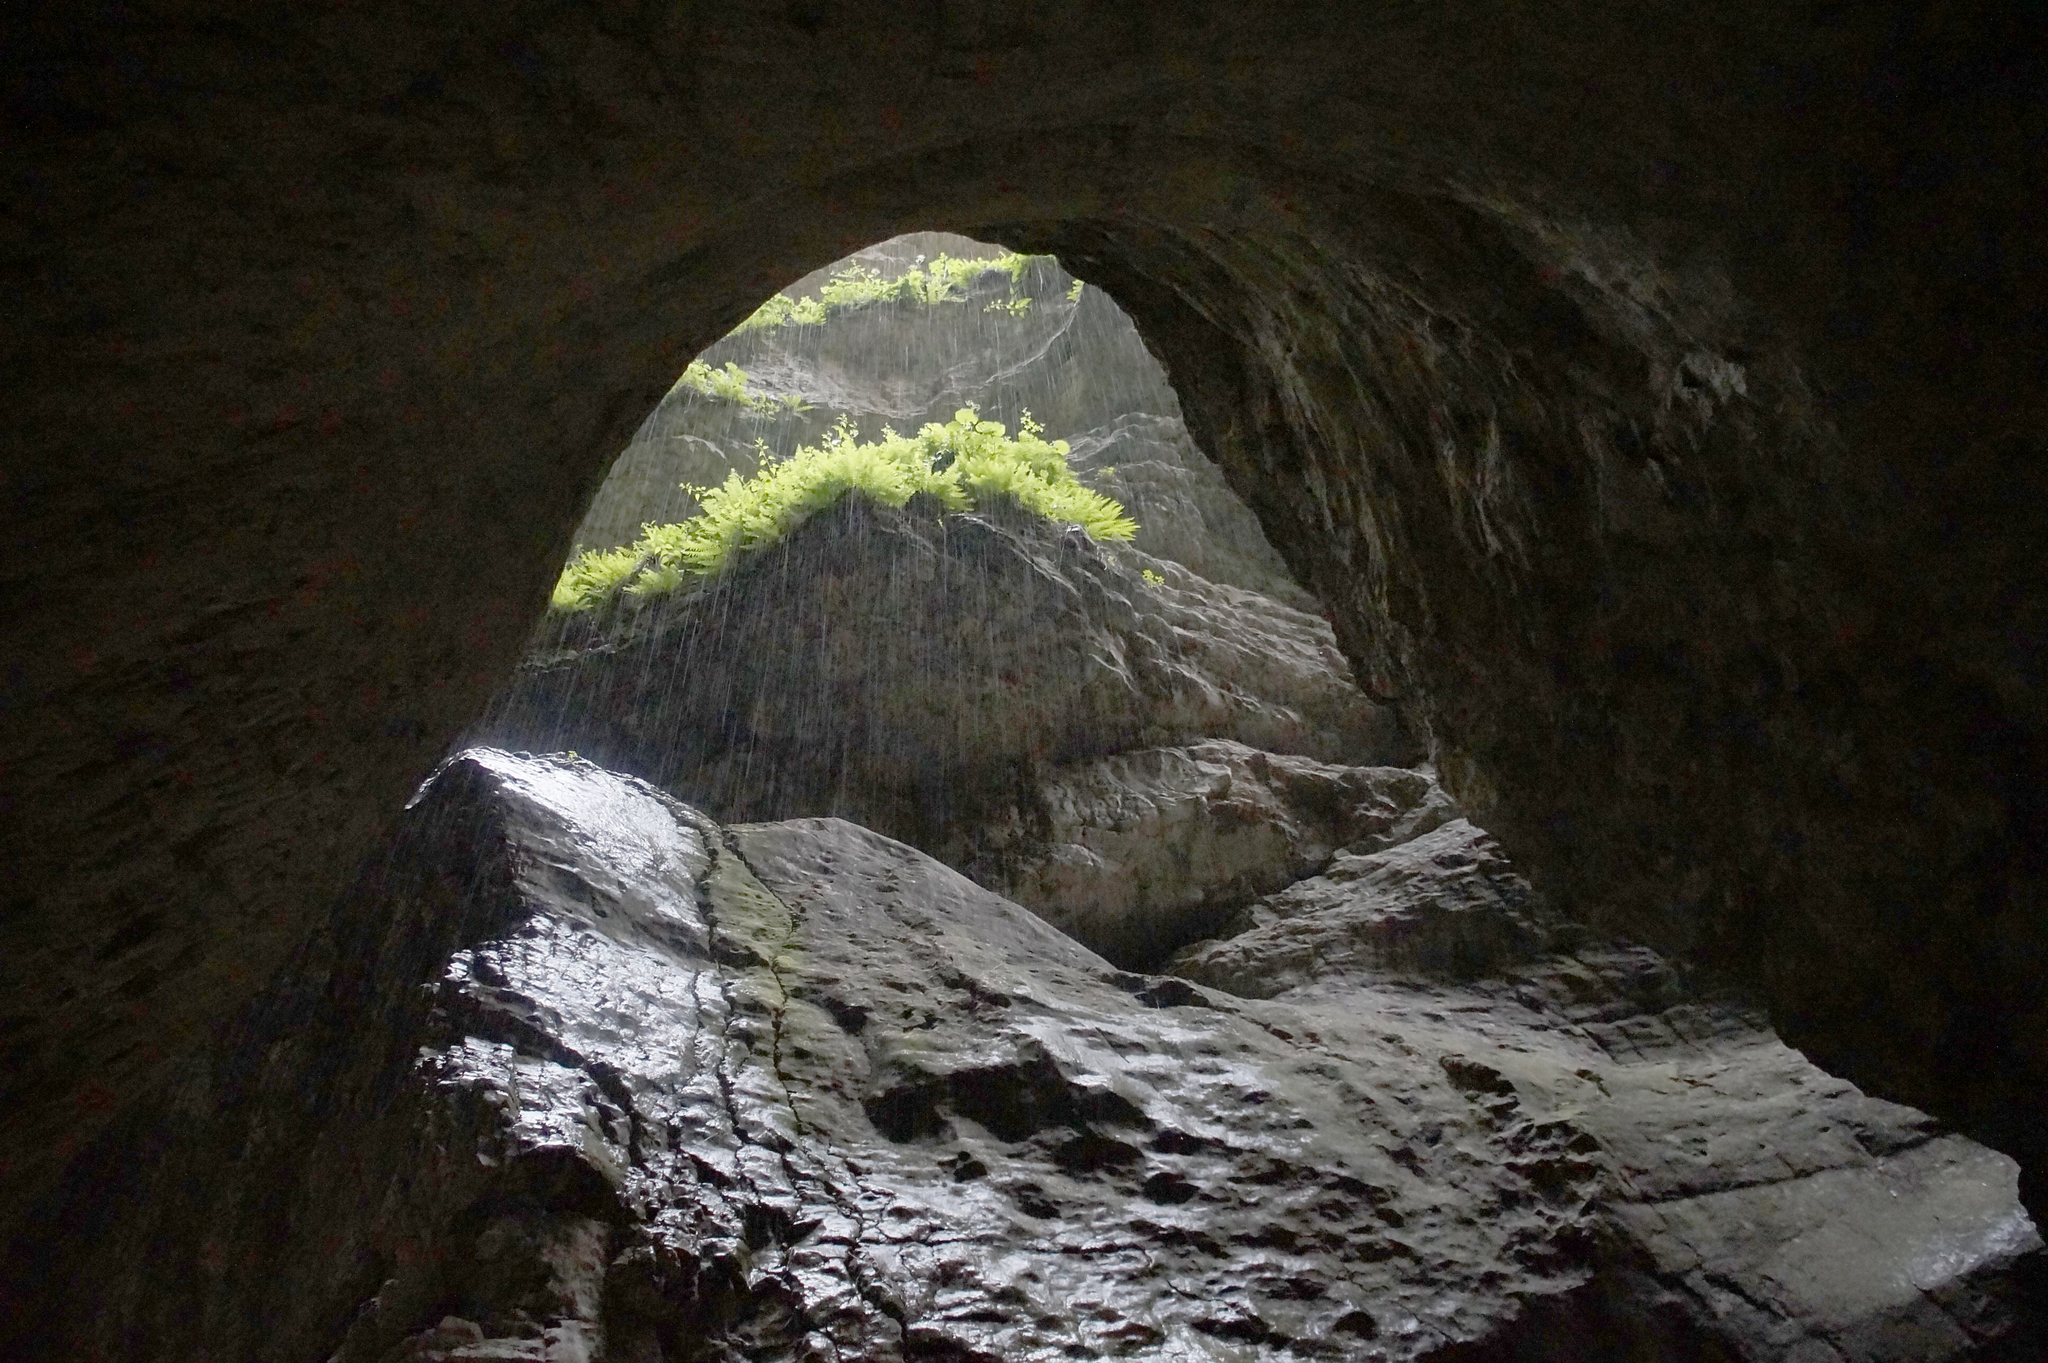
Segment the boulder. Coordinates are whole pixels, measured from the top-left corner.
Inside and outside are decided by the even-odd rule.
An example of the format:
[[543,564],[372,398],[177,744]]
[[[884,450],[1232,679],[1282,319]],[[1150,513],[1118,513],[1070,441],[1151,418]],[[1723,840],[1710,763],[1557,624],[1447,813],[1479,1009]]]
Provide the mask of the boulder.
[[1168,967],[1173,973],[1247,997],[1271,998],[1316,981],[1345,980],[1357,974],[1419,974],[1458,979],[1498,973],[1506,964],[1528,959],[1549,941],[1544,925],[1531,918],[1532,893],[1493,839],[1460,817],[1377,851],[1368,844],[1344,850],[1319,871],[1245,907],[1221,940],[1198,943],[1176,953]]
[[1150,969],[1180,945],[1214,933],[1243,903],[1320,871],[1340,846],[1365,851],[1410,838],[1456,815],[1440,786],[1426,772],[1396,767],[1352,767],[1258,750],[1227,739],[1180,747],[1143,749],[1061,766],[1041,775],[1019,805],[977,827],[965,868],[973,878],[1025,906],[1121,966]]

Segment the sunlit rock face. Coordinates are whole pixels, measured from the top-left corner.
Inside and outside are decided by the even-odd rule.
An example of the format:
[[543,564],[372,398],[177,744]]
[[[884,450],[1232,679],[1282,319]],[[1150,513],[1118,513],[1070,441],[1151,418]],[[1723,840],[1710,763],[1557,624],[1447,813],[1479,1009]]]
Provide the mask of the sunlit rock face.
[[[699,508],[685,484],[715,487],[734,470],[750,474],[761,461],[757,445],[776,458],[823,439],[843,419],[872,439],[887,425],[907,434],[970,405],[1014,431],[1028,415],[1071,446],[1070,464],[1088,485],[1120,501],[1138,522],[1137,549],[1181,563],[1206,579],[1259,591],[1298,609],[1319,611],[1218,469],[1189,437],[1177,395],[1131,321],[1101,288],[1089,288],[1049,257],[1037,257],[1016,277],[993,271],[965,284],[959,296],[935,303],[901,300],[835,308],[820,323],[747,329],[725,336],[699,357],[713,370],[736,364],[749,378],[749,392],[777,404],[758,411],[680,384],[656,407],[618,459],[578,531],[578,545],[603,549],[633,540],[643,523],[685,519]],[[952,234],[924,232],[879,243],[792,285],[788,297],[809,298],[833,272],[853,268],[894,279],[936,257],[988,258],[1000,249]]]
[[898,511],[850,497],[698,589],[607,620],[573,617],[528,661],[475,734],[508,747],[576,751],[650,779],[731,819],[840,814],[960,862],[986,819],[1035,820],[1047,801],[1038,776],[1062,764],[1137,748],[1218,739],[1328,762],[1414,760],[1418,746],[1353,684],[1324,620],[1244,589],[1208,582],[1176,563],[1109,545],[1027,514],[946,515],[918,500]]
[[[416,797],[392,846],[232,1037],[232,1049],[153,1124],[161,1144],[72,1187],[75,1258],[50,1265],[92,1291],[95,1312],[54,1311],[38,1335],[55,1356],[106,1357],[143,1338],[153,1358],[800,1360],[1161,1358],[1927,1360],[2023,1356],[2009,1277],[2041,1244],[2015,1201],[2012,1162],[1818,1072],[1733,1002],[1702,994],[1650,952],[1596,944],[1541,911],[1484,836],[1459,821],[1372,855],[1409,857],[1398,892],[1363,874],[1314,908],[1356,938],[1406,946],[1303,963],[1251,933],[1238,957],[1268,999],[1118,970],[1023,910],[903,845],[834,818],[723,826],[646,785],[579,761],[469,750]],[[1500,945],[1482,958],[1454,946],[1484,936]]]

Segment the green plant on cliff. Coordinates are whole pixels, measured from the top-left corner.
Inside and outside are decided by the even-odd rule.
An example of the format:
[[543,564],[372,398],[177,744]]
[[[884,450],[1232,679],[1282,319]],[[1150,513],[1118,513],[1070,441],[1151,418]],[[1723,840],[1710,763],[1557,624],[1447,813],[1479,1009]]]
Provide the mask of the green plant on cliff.
[[[985,275],[999,271],[1009,276],[1013,292],[1032,257],[1011,252],[988,258],[957,258],[942,254],[928,261],[920,258],[908,272],[888,277],[875,268],[856,263],[836,272],[814,298],[794,299],[780,293],[769,299],[735,329],[736,333],[767,327],[822,324],[833,311],[868,303],[904,300],[931,305],[960,300],[968,286]],[[1028,306],[1028,299],[1019,307],[1014,299],[1008,304],[992,304],[1019,316]]]
[[799,412],[809,410],[812,405],[794,393],[777,398],[752,387],[749,374],[733,362],[728,362],[720,369],[714,369],[701,360],[692,360],[676,383],[706,396],[733,403],[759,416],[786,410]]
[[565,566],[551,600],[559,611],[587,610],[623,595],[643,599],[672,592],[692,579],[713,575],[749,551],[777,542],[806,519],[852,492],[895,508],[924,493],[951,511],[968,511],[1005,498],[1049,520],[1079,525],[1097,540],[1130,540],[1137,528],[1118,503],[1083,486],[1068,467],[1066,441],[1045,441],[1042,427],[1025,414],[1015,438],[968,406],[947,423],[928,423],[913,437],[885,428],[880,441],[864,442],[844,416],[819,446],[801,446],[787,459],[766,463],[749,478],[733,471],[719,488],[687,487],[703,506],[698,515],[680,523],[646,525],[633,545],[584,553]]

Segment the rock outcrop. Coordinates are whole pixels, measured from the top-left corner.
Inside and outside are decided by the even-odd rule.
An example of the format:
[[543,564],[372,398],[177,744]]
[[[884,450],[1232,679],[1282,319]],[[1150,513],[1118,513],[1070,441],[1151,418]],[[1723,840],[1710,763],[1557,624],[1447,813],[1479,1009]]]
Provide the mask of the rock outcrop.
[[1281,888],[1321,870],[1338,849],[1365,851],[1415,836],[1456,814],[1445,793],[1425,772],[1403,768],[1341,766],[1218,740],[1182,747],[1144,749],[1062,766],[1040,775],[1012,806],[974,829],[965,868],[973,878],[1027,907],[1106,957],[1128,968],[1153,968],[1175,948],[1217,931],[1226,917],[1254,896]]
[[[688,486],[720,482],[729,471],[821,438],[839,422],[913,429],[970,403],[1007,422],[1035,412],[1055,433],[1073,433],[1071,463],[1087,482],[1123,501],[1141,527],[1134,545],[1105,547],[1011,508],[953,517],[920,500],[899,511],[851,498],[691,592],[548,620],[527,663],[468,741],[584,754],[735,820],[833,814],[912,843],[1029,907],[1125,968],[1152,967],[1251,899],[1318,871],[1334,851],[1425,807],[1448,818],[1449,801],[1430,779],[1385,765],[1419,760],[1420,745],[1356,687],[1327,622],[1189,436],[1165,375],[1120,309],[1043,257],[987,273],[946,302],[900,300],[835,307],[821,323],[741,328],[704,353],[707,366],[742,365],[752,386],[745,402],[678,383],[619,461],[581,531],[594,546],[623,541],[644,521],[689,516],[699,507]],[[841,263],[892,277],[937,254],[989,255],[983,244],[929,232],[886,241]],[[790,290],[802,299],[834,271],[821,271]]]
[[[916,303],[850,309],[823,327],[729,337],[771,393],[831,399],[774,417],[785,443],[847,411],[911,423],[970,399],[1102,416],[1075,452],[1101,485],[1149,466],[1131,452],[1187,445],[1151,470],[1173,559],[1112,547],[1002,506],[963,516],[849,498],[690,592],[556,621],[460,756],[422,797],[444,823],[497,829],[508,878],[492,895],[526,917],[449,948],[405,1076],[369,1087],[416,1096],[353,1116],[345,1140],[370,1139],[368,1187],[401,1186],[366,1232],[391,1270],[351,1326],[343,1362],[542,1349],[616,1358],[1187,1357],[1862,1359],[2024,1357],[2043,1255],[2006,1159],[1819,1071],[1720,984],[1553,911],[1444,789],[1406,732],[1354,685],[1325,619],[1193,570],[1229,560],[1227,520],[1204,515],[1204,467],[1174,415],[1104,408],[1116,388],[1088,368],[1083,305],[990,312],[977,294],[952,315]],[[708,482],[733,455],[688,397],[657,412],[608,496],[692,448]],[[512,1174],[509,1192],[454,1174],[400,1174],[407,1144],[452,1129]],[[1042,331],[1018,358],[983,333],[1023,316]],[[509,753],[568,748],[610,767]],[[904,380],[899,350],[938,377]],[[1159,379],[1124,355],[1103,369]]]
[[1061,765],[1136,749],[1219,739],[1324,762],[1413,760],[1419,754],[1389,712],[1369,702],[1351,680],[1325,621],[1253,592],[1206,581],[1176,563],[1094,541],[1025,513],[946,515],[920,500],[896,511],[851,496],[702,587],[620,618],[572,617],[523,668],[473,737],[508,747],[575,751],[647,778],[732,820],[838,814],[965,865],[985,823],[1029,821],[1064,797],[1038,790],[1039,775]]
[[1409,839],[1379,838],[1383,851],[1366,844],[1342,850],[1316,875],[1304,877],[1242,909],[1220,939],[1177,952],[1168,968],[1177,974],[1247,997],[1270,998],[1319,980],[1345,978],[1356,973],[1417,974],[1457,979],[1493,974],[1535,955],[1546,938],[1527,917],[1531,893],[1492,839],[1463,819],[1438,816],[1442,826],[1417,830]]
[[[833,818],[725,827],[643,783],[576,761],[473,749],[450,761],[414,799],[393,846],[155,1128],[156,1148],[100,1171],[134,1196],[77,1185],[77,1261],[52,1266],[93,1291],[94,1313],[54,1314],[38,1337],[73,1356],[110,1356],[147,1337],[160,1358],[795,1360],[1178,1358],[1920,1360],[2025,1358],[2012,1272],[2041,1253],[2006,1159],[1818,1072],[1736,1004],[1703,995],[1647,951],[1560,939],[1482,836],[1460,821],[1360,860],[1384,859],[1295,916],[1351,914],[1359,937],[1390,936],[1374,885],[1419,909],[1394,913],[1405,947],[1271,970],[1256,927],[1233,968],[1269,1000],[1122,970],[913,849]],[[1483,963],[1460,919],[1498,919]]]

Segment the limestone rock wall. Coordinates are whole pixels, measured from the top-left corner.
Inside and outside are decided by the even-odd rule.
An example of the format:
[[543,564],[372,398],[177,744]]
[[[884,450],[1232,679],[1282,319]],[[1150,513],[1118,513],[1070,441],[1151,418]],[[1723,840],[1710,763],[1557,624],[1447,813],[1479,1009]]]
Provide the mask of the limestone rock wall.
[[[823,322],[736,330],[704,354],[707,366],[740,365],[758,396],[754,408],[680,384],[646,421],[602,488],[578,539],[601,547],[628,540],[642,522],[687,517],[699,508],[690,491],[819,439],[841,423],[912,430],[968,404],[1013,426],[1030,412],[1070,443],[1082,479],[1123,501],[1140,526],[1133,546],[1097,546],[999,506],[973,517],[944,517],[921,503],[897,512],[850,500],[718,578],[677,597],[545,621],[530,659],[471,739],[512,747],[574,751],[646,777],[731,819],[833,813],[912,842],[1032,908],[1123,966],[1151,966],[1256,895],[1312,872],[1386,813],[1387,790],[1449,808],[1427,777],[1329,764],[1414,760],[1422,749],[1353,685],[1328,629],[1213,465],[1194,448],[1165,375],[1119,308],[1042,256],[1016,277],[991,272],[945,302],[895,301],[836,307]],[[940,253],[987,256],[995,247],[925,232],[884,241],[837,266],[893,277]],[[812,295],[830,269],[793,285],[792,297]]]
[[1341,851],[1363,851],[1413,837],[1456,815],[1447,796],[1428,774],[1407,768],[1343,766],[1220,740],[1180,747],[1140,749],[1062,765],[1043,772],[1018,801],[971,831],[963,866],[978,882],[999,890],[1106,957],[1128,968],[1154,968],[1177,947],[1213,933],[1248,900],[1319,872]]

